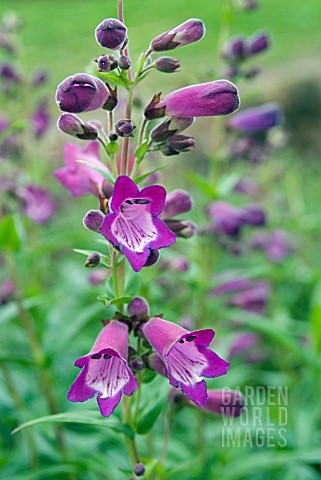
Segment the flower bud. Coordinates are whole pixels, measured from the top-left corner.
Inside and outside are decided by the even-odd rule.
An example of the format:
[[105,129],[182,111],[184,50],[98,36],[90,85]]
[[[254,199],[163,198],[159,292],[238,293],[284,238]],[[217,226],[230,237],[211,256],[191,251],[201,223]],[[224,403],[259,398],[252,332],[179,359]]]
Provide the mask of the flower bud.
[[118,62],[115,56],[111,54],[107,55],[103,55],[98,58],[97,63],[98,71],[101,72],[108,72],[117,68],[118,66]]
[[195,147],[195,142],[194,138],[186,135],[172,135],[167,141],[168,145],[174,150],[179,153],[181,152],[185,152],[189,151]]
[[202,21],[198,19],[190,19],[176,27],[161,34],[151,41],[150,50],[155,51],[163,51],[170,50],[196,42],[201,39],[202,39],[205,34],[205,27]]
[[123,48],[127,40],[127,28],[119,19],[110,18],[102,21],[97,27],[95,33],[96,39],[99,44],[103,47],[108,48],[114,50],[118,50]]
[[60,116],[58,120],[57,125],[60,130],[65,133],[76,137],[80,139],[87,140],[94,140],[98,138],[98,130],[94,126],[89,123],[83,122],[80,118],[73,114],[65,113]]
[[85,263],[85,267],[92,268],[98,266],[100,262],[101,256],[99,253],[95,252],[94,252],[88,256]]
[[180,62],[178,59],[167,56],[162,56],[164,57],[159,57],[153,64],[157,70],[166,73],[172,73],[179,69],[180,67]]
[[240,391],[224,390],[208,390],[208,397],[205,403],[202,408],[207,411],[229,417],[239,417],[244,410],[245,404],[245,399]]
[[165,107],[158,107],[159,101],[160,103],[161,93],[159,93],[154,95],[154,96],[147,106],[146,106],[144,111],[144,115],[147,120],[151,120],[163,117],[165,116]]
[[263,32],[252,37],[249,41],[248,49],[249,55],[254,55],[263,51],[269,48],[270,46],[270,36],[266,33]]
[[98,232],[99,232],[99,229],[102,224],[105,217],[105,216],[101,211],[97,210],[89,210],[86,214],[83,220],[83,223],[86,228],[93,231]]
[[16,83],[20,83],[21,79],[20,75],[12,64],[7,63],[0,65],[0,74],[3,79],[10,82]]
[[223,49],[223,55],[225,59],[229,60],[238,61],[242,61],[247,55],[247,46],[245,37],[241,36],[237,36],[228,40]]
[[101,194],[100,196],[107,199],[110,199],[113,193],[113,185],[110,183],[105,179],[104,179],[101,185]]
[[151,139],[156,142],[162,142],[166,140],[170,137],[187,129],[194,121],[193,117],[172,117],[157,125],[151,132]]
[[120,119],[115,125],[115,130],[117,135],[121,137],[128,137],[133,136],[133,132],[136,127],[132,122],[131,120],[125,119]]
[[239,71],[238,67],[235,66],[237,65],[228,65],[225,69],[223,73],[223,75],[225,78],[232,79],[238,75]]
[[259,5],[257,1],[255,0],[243,0],[242,8],[245,10],[249,11],[256,10],[259,8]]
[[237,294],[229,301],[228,305],[234,307],[244,310],[259,314],[263,314],[267,305],[270,293],[270,286],[268,282],[264,281],[259,281],[254,284],[245,290],[242,291]]
[[156,353],[152,353],[148,358],[147,362],[149,367],[153,370],[157,372],[159,374],[163,376],[167,376],[167,372],[166,367],[163,361],[160,356]]
[[159,259],[160,253],[159,255],[159,250],[155,249],[157,250],[150,249],[150,253],[145,264],[144,263],[144,267],[148,267],[154,265]]
[[109,92],[105,84],[99,79],[93,76],[84,73],[80,73],[75,75],[67,77],[65,80],[58,85],[56,95],[56,101],[60,109],[60,110],[71,113],[80,113],[80,112],[96,110],[102,107],[110,96]]
[[162,263],[162,268],[181,272],[185,272],[185,271],[189,270],[189,264],[187,259],[183,257],[175,257],[170,259],[163,262]]
[[109,96],[108,98],[102,107],[104,110],[111,111],[115,109],[118,103],[117,91],[117,87],[116,86],[113,90],[109,85],[108,87],[109,92]]
[[147,302],[144,298],[140,297],[136,297],[129,303],[128,308],[128,312],[131,317],[135,317],[136,320],[140,320],[148,316],[149,314],[149,306]]
[[138,462],[135,467],[134,466],[133,473],[137,476],[143,476],[145,472],[145,468],[143,463],[139,462]]
[[142,359],[142,358],[137,355],[133,355],[128,357],[128,363],[132,371],[136,372],[141,371],[144,367],[144,363]]
[[171,117],[170,122],[171,128],[176,130],[176,134],[180,133],[185,130],[194,123],[194,117],[177,117],[173,116],[175,117]]
[[119,68],[122,70],[128,70],[131,66],[132,63],[129,57],[124,55],[121,55],[119,59]]
[[260,74],[261,72],[261,68],[257,66],[253,66],[245,71],[244,74],[245,78],[249,79],[254,78]]
[[193,201],[191,195],[187,191],[180,189],[176,189],[169,193],[166,198],[165,204],[163,210],[161,214],[161,218],[171,218],[191,210],[193,206]]
[[238,91],[234,84],[226,80],[219,80],[211,82],[190,86],[175,91],[166,96],[162,101],[154,105],[154,109],[164,109],[164,113],[169,116],[192,117],[226,115],[233,112],[238,109],[240,102]]
[[254,107],[243,110],[234,115],[228,122],[227,127],[241,132],[254,133],[264,132],[271,128],[280,124],[282,120],[282,111],[281,107],[278,103],[272,102],[256,107]]
[[34,86],[38,86],[42,85],[47,82],[48,78],[48,75],[46,71],[44,70],[40,70],[36,72],[35,73],[32,79],[32,83]]
[[209,204],[207,208],[208,213],[211,218],[212,222],[212,228],[213,232],[223,234],[229,236],[238,236],[243,223],[240,217],[241,210],[233,206],[226,202],[217,201]]
[[195,235],[197,230],[196,226],[193,222],[186,220],[175,220],[167,219],[169,220],[165,220],[165,222],[169,229],[178,237],[187,239]]
[[264,225],[266,222],[266,215],[264,211],[260,206],[254,205],[249,205],[244,208],[240,214],[240,218],[243,223],[250,225]]

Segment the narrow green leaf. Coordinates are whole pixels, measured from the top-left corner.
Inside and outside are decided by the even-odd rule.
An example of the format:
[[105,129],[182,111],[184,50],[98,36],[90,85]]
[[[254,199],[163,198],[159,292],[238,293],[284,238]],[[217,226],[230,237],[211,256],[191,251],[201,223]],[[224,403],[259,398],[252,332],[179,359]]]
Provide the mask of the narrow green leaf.
[[241,176],[239,173],[233,172],[226,175],[225,175],[221,178],[217,187],[217,191],[220,196],[225,196],[229,194],[240,178]]
[[109,183],[114,184],[115,182],[115,181],[111,173],[100,168],[95,166],[89,162],[87,162],[83,160],[77,160],[78,163],[81,163],[91,168],[101,174]]
[[13,216],[7,214],[0,222],[0,250],[13,251],[17,251],[20,246],[20,240],[18,232],[16,226],[15,221]]
[[146,139],[136,148],[135,152],[135,156],[137,160],[140,163],[142,161],[146,154],[148,146],[148,140]]
[[166,167],[169,164],[166,164],[162,166],[154,169],[140,176],[135,178],[134,180],[136,184],[138,184],[144,180],[150,175],[159,171]]
[[310,319],[312,334],[312,338],[317,352],[321,354],[321,283],[317,284],[312,294],[310,306]]
[[216,189],[213,185],[210,185],[206,179],[205,179],[200,175],[195,172],[188,172],[187,175],[188,179],[209,197],[209,199],[215,199],[218,197],[218,193]]
[[128,303],[132,300],[132,297],[130,296],[125,296],[125,295],[123,296],[115,297],[111,299],[105,296],[100,296],[99,295],[98,300],[103,301],[106,305],[106,306]]
[[131,86],[131,83],[126,77],[115,74],[116,73],[108,72],[109,73],[98,72],[98,76],[99,76],[101,80],[111,82],[117,85],[119,85],[127,89]]
[[128,424],[123,424],[117,418],[107,419],[103,418],[98,412],[89,410],[78,413],[70,412],[40,417],[24,423],[12,431],[12,435],[26,428],[33,427],[31,426],[47,423],[63,423],[84,424],[94,426],[98,426],[110,429],[117,433],[121,433],[132,439],[134,438],[134,433]]
[[136,72],[137,76],[139,76],[144,67],[145,59],[145,52],[142,52],[139,56],[138,60],[136,64]]

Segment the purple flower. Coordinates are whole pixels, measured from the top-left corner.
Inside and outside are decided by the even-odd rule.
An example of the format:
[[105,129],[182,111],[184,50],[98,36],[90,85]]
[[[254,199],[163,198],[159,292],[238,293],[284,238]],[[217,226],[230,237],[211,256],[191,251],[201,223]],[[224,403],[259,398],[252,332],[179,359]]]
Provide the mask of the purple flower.
[[48,129],[50,121],[50,117],[49,112],[48,105],[47,101],[42,101],[39,105],[34,112],[31,118],[33,126],[33,132],[35,137],[38,138],[44,135]]
[[229,306],[235,307],[251,312],[258,314],[263,314],[267,305],[270,293],[270,286],[268,282],[264,281],[259,281],[238,293],[229,301]]
[[150,51],[157,51],[157,52],[170,50],[196,42],[203,38],[205,34],[205,27],[202,21],[198,19],[193,18],[186,21],[178,26],[163,33],[159,35],[154,39],[152,41],[150,47]]
[[224,46],[223,52],[223,56],[228,60],[239,61],[243,60],[247,55],[247,43],[245,37],[241,36],[237,36],[228,40],[226,44]]
[[245,399],[240,391],[226,390],[208,390],[208,398],[204,405],[203,404],[203,409],[209,412],[214,413],[225,416],[232,417],[239,417],[242,413],[244,409],[245,405]]
[[97,400],[101,414],[105,417],[108,417],[118,405],[123,392],[129,397],[138,387],[138,383],[128,366],[126,361],[128,348],[128,327],[124,324],[117,321],[111,321],[99,334],[90,352],[86,355],[78,359],[75,363],[76,366],[83,369],[71,387],[68,393],[68,400],[75,402],[83,402],[93,397],[97,391],[98,393]]
[[78,113],[86,111],[91,111],[99,109],[103,106],[110,96],[109,92],[106,86],[99,78],[84,73],[80,73],[68,77],[58,85],[56,95],[56,101],[60,110],[71,113]]
[[282,120],[282,111],[281,106],[277,103],[273,103],[271,102],[258,107],[249,108],[239,112],[230,119],[228,123],[228,127],[241,132],[252,133],[257,133],[264,132],[271,128],[280,124]]
[[97,27],[95,33],[96,39],[99,44],[103,47],[115,50],[123,49],[127,40],[127,28],[119,19],[109,18],[102,21]]
[[64,158],[66,166],[58,169],[53,172],[53,174],[64,187],[69,190],[72,196],[76,196],[85,195],[91,193],[97,193],[97,190],[104,180],[103,176],[95,170],[84,164],[77,162],[77,160],[83,160],[103,170],[107,170],[106,166],[100,161],[99,143],[95,141],[87,143],[86,147],[82,148],[75,144],[65,144],[64,149]]
[[0,284],[0,305],[4,305],[9,302],[10,302],[12,298],[13,298],[16,291],[16,287],[13,282],[9,279],[4,279]]
[[237,236],[240,232],[241,227],[243,223],[240,217],[241,210],[225,202],[217,201],[219,202],[213,202],[208,205],[207,211],[212,221],[212,229],[214,233],[221,233],[230,236]]
[[17,193],[19,198],[22,202],[22,213],[23,213],[36,223],[42,224],[49,220],[53,215],[55,211],[55,207],[52,199],[49,193],[46,189],[34,186],[35,185],[31,185],[24,187],[20,188]]
[[183,213],[185,213],[191,210],[193,206],[193,200],[190,194],[186,191],[182,189],[176,189],[171,192],[167,195],[163,211],[162,210],[161,218],[165,219],[169,218],[174,217]]
[[163,221],[158,218],[164,206],[166,194],[165,189],[158,185],[147,186],[140,191],[134,181],[126,176],[119,176],[116,181],[113,194],[110,203],[110,207],[111,213],[107,215],[99,231],[115,246],[121,247],[123,254],[126,256],[134,271],[139,271],[146,263],[151,252],[160,248],[167,247],[176,241],[176,237],[168,228]]
[[6,116],[0,112],[0,134],[4,132],[8,127],[9,126],[9,122]]
[[255,35],[249,40],[249,44],[248,48],[249,52],[249,55],[254,55],[263,51],[269,48],[270,46],[270,41],[271,43],[270,37],[267,33],[263,32]]
[[165,108],[165,114],[170,116],[189,117],[216,116],[230,114],[239,108],[240,102],[238,91],[234,84],[226,80],[219,80],[211,82],[189,86],[175,91],[166,96],[163,100],[158,103],[154,108],[159,109]]
[[16,83],[20,83],[21,79],[20,75],[17,71],[14,65],[7,63],[0,65],[0,76],[6,81]]
[[260,344],[260,337],[256,333],[248,332],[246,333],[239,333],[234,340],[229,350],[229,358],[231,359],[235,357],[241,357],[242,360],[251,363],[256,363],[263,360],[265,358],[266,354],[263,348],[263,345]]
[[143,326],[143,331],[147,339],[165,364],[170,384],[177,388],[179,385],[183,393],[193,401],[197,406],[202,407],[207,400],[206,381],[200,377],[214,378],[218,376],[225,375],[229,367],[229,363],[221,358],[207,347],[211,342],[215,333],[212,329],[200,330],[191,332],[173,323],[154,317]]
[[250,245],[252,249],[259,250],[263,250],[270,261],[274,263],[279,263],[289,254],[292,249],[292,245],[288,234],[285,230],[277,229],[269,233],[267,232],[259,232],[251,238]]

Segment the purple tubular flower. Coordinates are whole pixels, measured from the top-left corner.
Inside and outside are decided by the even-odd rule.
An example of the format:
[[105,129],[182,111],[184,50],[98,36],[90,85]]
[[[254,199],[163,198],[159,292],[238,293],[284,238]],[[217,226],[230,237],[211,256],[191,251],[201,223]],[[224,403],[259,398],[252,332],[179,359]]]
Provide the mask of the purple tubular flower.
[[263,250],[268,258],[272,263],[278,263],[284,260],[288,255],[292,249],[292,245],[288,234],[285,230],[277,229],[269,233],[267,232],[259,232],[251,238],[250,245],[252,249],[259,250]]
[[56,95],[56,101],[60,110],[71,113],[77,113],[96,110],[101,108],[109,98],[110,94],[106,86],[99,78],[84,73],[80,73],[68,77],[58,85]]
[[129,396],[138,388],[138,384],[137,380],[133,375],[127,364],[128,336],[128,327],[124,324],[117,321],[111,321],[99,334],[90,352],[86,355],[78,359],[75,363],[76,366],[83,369],[71,387],[68,393],[68,400],[75,402],[83,402],[93,397],[97,391],[98,393],[97,400],[101,414],[105,417],[108,417],[118,405],[123,393]]
[[239,417],[242,413],[244,409],[245,405],[245,399],[240,391],[226,390],[208,390],[208,398],[203,406],[203,409],[209,412],[218,414],[229,417]]
[[47,100],[43,102],[42,101],[34,112],[31,118],[33,126],[33,131],[35,138],[39,138],[45,134],[48,129],[50,122],[50,118]]
[[86,122],[83,122],[80,118],[73,114],[69,113],[63,113],[59,118],[57,123],[57,127],[63,132],[72,136],[74,136],[80,139],[87,140],[92,140],[97,139],[98,135],[99,135],[99,131],[96,126]]
[[166,56],[162,56],[155,60],[154,65],[157,70],[166,73],[172,73],[176,71],[180,68],[180,62],[178,59]]
[[226,80],[219,80],[190,86],[172,92],[156,105],[156,109],[165,108],[165,114],[170,116],[189,117],[216,116],[230,114],[239,108],[240,102],[238,91],[234,84]]
[[273,103],[271,102],[258,107],[249,108],[239,112],[230,119],[228,123],[228,128],[241,132],[250,133],[257,133],[264,132],[275,126],[279,125],[282,120],[282,107],[277,103]]
[[219,202],[213,202],[208,205],[207,211],[212,221],[212,230],[215,232],[224,234],[230,236],[237,236],[240,232],[241,227],[243,223],[240,217],[241,210],[225,202],[217,201]]
[[55,206],[53,201],[49,193],[46,189],[34,186],[35,185],[29,185],[18,190],[18,196],[22,202],[22,212],[31,219],[34,223],[42,224],[49,220],[54,214],[55,210]]
[[249,41],[248,49],[249,55],[254,55],[263,51],[269,48],[270,46],[270,36],[266,33],[263,32],[252,37]]
[[225,45],[223,49],[223,55],[227,60],[240,61],[244,59],[247,55],[247,48],[246,39],[242,36],[236,36],[238,37],[231,38]]
[[142,328],[147,339],[163,361],[166,367],[170,384],[176,387],[180,386],[182,392],[194,402],[197,406],[202,407],[207,400],[206,383],[201,377],[213,378],[218,376],[225,375],[229,367],[229,363],[221,358],[207,347],[211,342],[215,334],[212,329],[200,330],[191,332],[173,323],[154,317],[147,322]]
[[134,181],[126,176],[119,176],[116,181],[113,194],[110,203],[110,207],[111,213],[107,215],[100,229],[101,234],[115,246],[121,247],[123,254],[126,256],[134,271],[139,271],[146,263],[152,251],[169,246],[176,241],[176,237],[168,228],[163,221],[158,218],[162,211],[165,202],[166,192],[164,188],[158,185],[147,186],[140,191]]
[[264,225],[266,222],[266,216],[265,212],[260,206],[254,205],[246,205],[240,214],[240,218],[243,223],[249,225]]
[[240,292],[233,297],[229,302],[229,306],[240,308],[240,309],[259,314],[263,314],[267,305],[268,300],[270,292],[270,286],[268,282],[264,281],[259,281],[254,284],[248,288]]
[[260,344],[260,337],[256,333],[249,332],[245,333],[239,333],[234,340],[229,350],[229,358],[231,359],[236,357],[240,357],[244,361],[251,363],[256,363],[263,360],[266,356],[266,352],[265,352]]
[[64,149],[64,158],[66,166],[58,169],[53,172],[53,174],[62,185],[68,190],[69,190],[72,196],[80,196],[95,192],[99,186],[103,184],[104,178],[101,174],[84,164],[77,162],[79,160],[85,161],[103,170],[107,170],[106,166],[100,161],[99,144],[97,141],[92,141],[87,144],[85,148],[82,148],[75,144],[65,144]]
[[183,23],[176,27],[161,34],[151,41],[150,50],[159,52],[164,51],[170,50],[196,42],[203,38],[205,34],[205,27],[202,21],[198,19],[192,18]]
[[118,50],[123,48],[127,40],[127,28],[119,19],[110,18],[102,21],[97,27],[95,33],[96,39],[98,43],[103,47],[108,48],[114,50]]
[[171,192],[167,195],[164,207],[161,216],[161,218],[165,219],[173,217],[189,211],[193,208],[193,200],[190,194],[186,191],[182,189],[176,189]]

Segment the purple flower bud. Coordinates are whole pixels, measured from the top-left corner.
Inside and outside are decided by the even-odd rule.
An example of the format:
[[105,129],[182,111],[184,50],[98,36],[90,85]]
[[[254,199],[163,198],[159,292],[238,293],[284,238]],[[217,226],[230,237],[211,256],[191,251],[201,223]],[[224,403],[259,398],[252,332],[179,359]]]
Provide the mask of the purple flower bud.
[[0,65],[0,74],[4,80],[15,83],[20,83],[21,79],[21,78],[16,69],[12,64],[7,63]]
[[261,72],[261,68],[257,66],[254,66],[248,69],[244,72],[245,78],[249,79],[254,78],[260,74]]
[[89,268],[93,268],[99,265],[101,259],[101,255],[99,253],[95,252],[94,252],[88,256],[85,263],[85,267]]
[[159,71],[166,73],[172,73],[176,71],[180,68],[180,62],[178,59],[167,56],[162,56],[164,57],[159,57],[154,63],[155,68]]
[[48,78],[48,75],[46,71],[44,70],[40,70],[34,73],[32,80],[32,84],[35,86],[40,86],[47,82]]
[[155,51],[164,51],[173,49],[193,43],[198,41],[204,37],[205,33],[205,27],[202,21],[198,19],[192,19],[188,20],[182,24],[176,27],[161,34],[151,41],[150,50]]
[[187,191],[180,189],[176,189],[169,193],[166,197],[164,208],[161,215],[161,218],[171,218],[191,210],[193,206],[193,200],[191,196]]
[[115,130],[117,135],[121,137],[128,137],[133,136],[133,132],[136,127],[132,122],[131,120],[125,119],[120,119],[115,125]]
[[123,48],[127,40],[127,28],[122,22],[117,19],[111,18],[102,21],[97,27],[95,33],[96,39],[99,44],[103,47],[108,48],[114,50],[118,50]]
[[39,138],[45,134],[49,127],[50,121],[50,117],[49,113],[48,102],[46,101],[42,101],[38,106],[34,112],[31,118],[31,119],[33,126],[33,131],[35,138]]
[[94,140],[98,138],[99,133],[95,126],[89,123],[83,122],[80,118],[73,114],[69,113],[65,113],[60,116],[58,120],[57,125],[60,130],[65,133],[76,137],[80,139],[87,140]]
[[2,305],[6,304],[11,301],[15,293],[16,289],[16,288],[13,282],[9,279],[5,279],[0,285],[0,305]]
[[229,417],[239,417],[242,413],[244,409],[245,405],[245,399],[240,391],[224,390],[208,390],[208,397],[205,403],[202,408],[207,411]]
[[259,7],[259,5],[257,1],[255,0],[243,0],[243,2],[242,6],[244,10],[252,11],[253,10],[257,10]]
[[263,51],[269,48],[270,46],[270,36],[266,33],[263,32],[252,37],[249,41],[248,49],[249,55],[254,55]]
[[246,58],[247,54],[247,46],[245,37],[241,36],[237,36],[228,40],[223,49],[223,55],[227,60],[240,61],[241,61]]
[[99,73],[100,72],[108,72],[117,68],[118,66],[118,62],[115,56],[111,54],[107,55],[104,55],[100,56],[97,60],[97,65]]
[[243,177],[236,183],[233,190],[237,192],[241,193],[247,196],[252,197],[254,198],[258,196],[260,190],[258,185],[253,179],[249,178]]
[[124,55],[121,55],[119,59],[119,68],[122,70],[127,70],[131,67],[132,63],[129,57]]
[[263,314],[267,305],[268,300],[270,293],[270,286],[268,282],[264,281],[259,281],[248,288],[240,292],[233,297],[229,302],[229,306],[236,307],[248,311],[259,314]]
[[77,113],[96,110],[102,107],[110,96],[109,92],[105,84],[99,79],[93,76],[84,73],[80,73],[68,77],[58,85],[56,95],[56,101],[61,111],[73,113]]
[[243,222],[240,218],[240,214],[241,210],[225,202],[217,201],[219,202],[213,202],[208,205],[207,211],[212,221],[212,228],[213,232],[217,233],[221,233],[230,236],[238,236]]
[[136,297],[129,303],[128,308],[128,312],[131,317],[135,317],[137,320],[141,320],[144,318],[148,317],[149,313],[149,306],[147,302],[144,298],[140,297]]
[[176,236],[182,238],[186,238],[184,239],[190,238],[196,234],[196,230],[197,230],[196,226],[193,222],[186,220],[173,220],[169,219],[164,222],[172,232],[176,234]]
[[244,224],[253,225],[264,225],[266,222],[266,215],[264,211],[260,206],[254,205],[249,205],[244,208],[240,214],[240,218],[241,220]]
[[173,258],[162,262],[162,268],[177,271],[184,272],[188,270],[189,268],[189,263],[187,259],[183,257],[175,257]]
[[175,117],[175,116],[170,118],[170,125],[172,129],[174,129],[176,134],[180,133],[185,130],[194,123],[194,117]]
[[194,85],[177,90],[168,95],[154,107],[160,109],[165,107],[165,114],[170,116],[189,117],[227,115],[238,109],[240,102],[238,91],[234,84],[226,80],[219,80],[215,81],[196,85]]
[[161,93],[159,93],[154,95],[152,99],[149,103],[145,108],[144,111],[144,115],[147,120],[151,120],[163,117],[165,116],[165,107],[160,107],[158,106],[160,101],[161,95]]
[[238,75],[239,71],[238,67],[237,67],[234,65],[228,65],[225,69],[223,73],[223,75],[225,78],[232,79]]
[[97,210],[89,210],[86,214],[83,220],[83,225],[88,229],[97,232],[99,232],[99,228],[100,228],[104,220],[105,216],[101,211]]
[[145,472],[145,468],[143,463],[139,462],[138,462],[135,467],[134,466],[133,473],[137,476],[143,476]]
[[271,128],[280,124],[282,120],[282,107],[277,103],[268,103],[261,106],[249,108],[236,113],[228,122],[228,128],[247,133],[255,133],[264,132]]
[[128,363],[132,371],[136,372],[141,371],[144,367],[144,363],[142,359],[142,358],[137,355],[131,355],[133,356],[129,356]]
[[148,361],[147,361],[150,368],[155,371],[162,376],[167,376],[167,372],[166,367],[163,361],[160,356],[156,353],[152,353],[148,358]]
[[100,269],[92,271],[91,271],[89,276],[88,279],[90,284],[94,286],[104,283],[110,274],[110,270],[104,269]]
[[174,135],[170,137],[169,137],[167,141],[168,146],[172,148],[177,153],[189,151],[195,147],[195,142],[194,138],[186,135]]
[[264,232],[259,232],[251,238],[250,247],[256,250],[263,250],[270,261],[274,263],[279,263],[289,254],[292,249],[292,245],[289,237],[288,232],[278,229],[270,233]]

